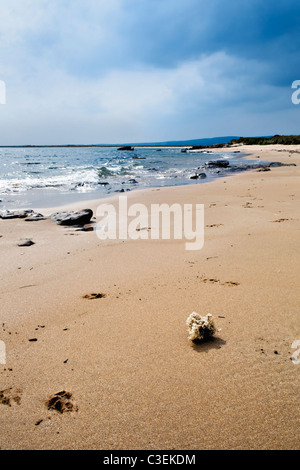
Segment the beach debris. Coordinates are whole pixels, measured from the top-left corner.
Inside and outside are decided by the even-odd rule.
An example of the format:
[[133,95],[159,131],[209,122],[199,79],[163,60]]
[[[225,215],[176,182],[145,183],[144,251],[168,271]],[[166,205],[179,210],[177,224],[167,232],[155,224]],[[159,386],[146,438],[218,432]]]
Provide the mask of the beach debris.
[[18,246],[21,247],[29,247],[35,244],[31,239],[29,239],[25,238],[27,239],[22,239],[18,242]]
[[66,412],[68,412],[77,411],[78,409],[74,404],[72,398],[72,393],[64,391],[61,391],[51,396],[47,402],[47,406],[48,410],[52,410],[57,411],[57,412],[62,414]]
[[71,211],[59,212],[55,213],[50,216],[52,221],[53,221],[59,225],[72,226],[76,225],[78,226],[82,226],[86,224],[90,223],[90,221],[93,216],[93,211],[90,209],[83,209],[85,210],[75,211]]
[[206,316],[202,316],[195,312],[193,312],[187,319],[186,323],[188,327],[189,339],[194,342],[202,342],[209,339],[213,337],[218,330],[215,325],[214,318],[211,314],[207,314]]

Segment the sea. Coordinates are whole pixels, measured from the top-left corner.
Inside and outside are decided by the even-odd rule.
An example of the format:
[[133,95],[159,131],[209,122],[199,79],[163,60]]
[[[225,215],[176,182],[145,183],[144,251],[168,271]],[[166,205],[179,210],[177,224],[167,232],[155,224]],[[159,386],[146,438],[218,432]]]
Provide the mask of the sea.
[[[183,152],[181,148],[136,148],[132,151],[123,151],[113,147],[81,147],[21,148],[0,148],[0,210],[11,209],[54,207],[80,201],[102,198],[122,192],[132,191],[136,189],[153,188],[193,184],[202,184],[224,175],[231,175],[248,167],[252,160],[245,160],[243,153],[235,152],[194,151],[188,150]],[[215,160],[229,160],[229,168],[207,168],[206,163]],[[204,172],[207,178],[195,180],[191,179],[194,174]],[[252,161],[253,166],[257,162]]]

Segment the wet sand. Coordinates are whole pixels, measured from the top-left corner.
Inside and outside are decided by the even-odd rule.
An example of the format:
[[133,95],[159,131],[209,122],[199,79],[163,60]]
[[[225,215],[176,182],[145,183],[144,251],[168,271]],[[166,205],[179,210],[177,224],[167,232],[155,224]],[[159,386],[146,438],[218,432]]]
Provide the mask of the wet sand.
[[[201,251],[185,251],[185,240],[100,241],[94,232],[82,232],[58,226],[49,220],[28,223],[23,220],[0,220],[1,300],[0,338],[6,345],[7,364],[0,366],[0,449],[7,449],[253,449],[299,449],[299,366],[291,361],[293,341],[300,340],[299,300],[300,268],[299,231],[300,146],[243,147],[237,149],[266,160],[298,164],[294,166],[274,168],[267,172],[250,171],[204,184],[172,188],[135,191],[128,194],[128,201],[146,204],[160,203],[205,204],[205,244]],[[214,341],[199,345],[189,342],[185,321],[193,310],[203,315],[212,314],[220,331]],[[48,408],[49,400],[62,390],[68,393],[61,398],[63,413]],[[33,238],[34,246],[21,248],[17,246],[19,238]],[[81,204],[96,211],[99,201]],[[55,209],[43,211],[48,216]]]

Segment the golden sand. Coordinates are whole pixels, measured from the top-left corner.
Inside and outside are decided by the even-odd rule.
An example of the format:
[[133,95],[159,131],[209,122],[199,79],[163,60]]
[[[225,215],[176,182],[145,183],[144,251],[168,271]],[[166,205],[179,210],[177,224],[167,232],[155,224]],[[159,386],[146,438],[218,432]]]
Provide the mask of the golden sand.
[[[240,147],[256,158],[298,164],[263,172],[251,171],[204,184],[131,192],[128,197],[130,202],[159,203],[205,204],[205,244],[201,251],[186,251],[182,240],[100,241],[94,232],[80,232],[58,226],[49,220],[30,223],[19,220],[0,221],[1,284],[0,289],[0,338],[6,345],[7,364],[0,367],[0,449],[181,449],[299,449],[299,388],[300,366],[291,361],[293,341],[300,340],[299,300],[300,268],[300,151],[300,147]],[[188,340],[186,319],[194,310],[201,315],[212,314],[220,331],[214,341],[196,345]],[[48,407],[62,390],[66,412],[62,413]],[[33,238],[35,246],[21,248],[16,245],[20,238]],[[96,211],[97,200],[85,205]]]

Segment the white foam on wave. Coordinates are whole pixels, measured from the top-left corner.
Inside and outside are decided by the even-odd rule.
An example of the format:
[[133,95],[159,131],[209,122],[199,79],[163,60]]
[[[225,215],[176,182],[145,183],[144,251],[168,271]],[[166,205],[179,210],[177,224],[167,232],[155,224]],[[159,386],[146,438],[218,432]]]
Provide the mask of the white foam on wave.
[[42,188],[61,187],[67,189],[73,189],[77,185],[82,185],[86,186],[89,185],[91,186],[99,183],[99,178],[96,170],[76,170],[72,169],[64,174],[47,176],[42,174],[38,176],[26,176],[21,179],[19,178],[8,178],[0,180],[0,193],[17,192],[22,192],[31,189]]

